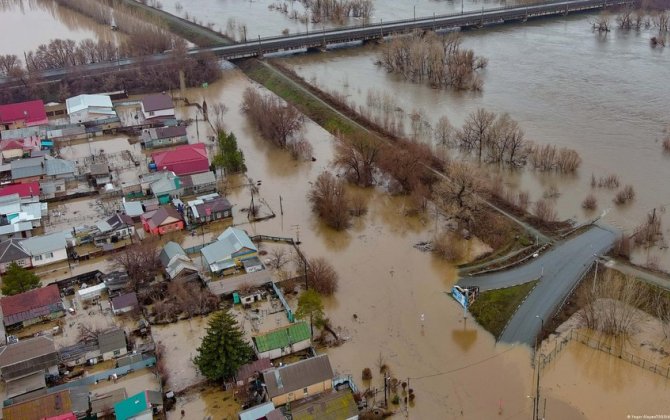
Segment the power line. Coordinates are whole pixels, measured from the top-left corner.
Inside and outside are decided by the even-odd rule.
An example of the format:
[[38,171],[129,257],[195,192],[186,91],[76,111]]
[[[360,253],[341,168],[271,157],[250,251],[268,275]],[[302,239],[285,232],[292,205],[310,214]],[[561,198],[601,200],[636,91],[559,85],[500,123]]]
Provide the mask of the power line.
[[498,357],[516,348],[516,345],[506,350],[481,360],[469,364],[464,366],[446,371],[436,373],[428,375],[416,377],[410,377],[409,380],[416,380],[434,377],[452,373],[466,369],[483,363],[490,360]]

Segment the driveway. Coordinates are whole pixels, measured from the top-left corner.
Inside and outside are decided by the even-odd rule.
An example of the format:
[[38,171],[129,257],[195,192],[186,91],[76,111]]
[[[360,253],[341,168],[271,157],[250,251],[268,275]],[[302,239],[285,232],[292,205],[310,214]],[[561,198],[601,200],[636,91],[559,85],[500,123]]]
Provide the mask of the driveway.
[[540,278],[539,282],[513,316],[499,339],[509,343],[520,342],[532,345],[541,327],[541,319],[548,320],[558,306],[566,297],[594,261],[596,255],[600,256],[612,247],[617,238],[617,232],[612,228],[599,225],[595,225],[576,237],[555,244],[552,249],[523,265],[509,270],[461,279],[458,284],[464,287],[476,285],[483,291],[519,285]]

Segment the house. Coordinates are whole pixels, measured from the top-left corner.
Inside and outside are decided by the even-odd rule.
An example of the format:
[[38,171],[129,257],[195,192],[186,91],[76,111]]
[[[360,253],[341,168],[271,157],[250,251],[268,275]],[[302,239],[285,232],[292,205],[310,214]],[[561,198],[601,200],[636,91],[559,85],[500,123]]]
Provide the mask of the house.
[[144,96],[141,101],[141,110],[145,120],[149,121],[154,120],[173,119],[175,115],[174,105],[171,97],[165,93],[158,93]]
[[243,411],[238,414],[238,420],[257,420],[261,419],[268,420],[285,420],[286,418],[281,412],[281,411],[275,408],[274,404],[270,401],[253,407]]
[[56,179],[70,180],[74,179],[77,174],[77,170],[74,162],[67,160],[46,156],[44,157],[45,173],[47,179],[58,180]]
[[81,340],[73,345],[62,347],[58,350],[60,362],[68,367],[72,367],[86,364],[88,361],[97,360],[100,356],[100,351],[97,339]]
[[65,314],[59,290],[57,284],[50,284],[50,285],[11,296],[7,296],[0,298],[0,307],[2,310],[2,317],[3,325],[8,328],[13,327],[25,327],[46,320],[53,319],[64,316]]
[[193,200],[188,202],[188,206],[186,208],[188,224],[200,224],[228,218],[232,218],[232,206],[226,198],[222,197],[216,197],[214,198],[205,200],[201,199]]
[[68,233],[61,231],[41,236],[37,236],[22,240],[19,244],[27,254],[31,255],[31,264],[35,267],[63,261],[68,259],[68,255],[66,250],[67,246],[67,239]]
[[295,401],[323,393],[332,389],[332,384],[333,372],[327,355],[326,354],[267,370],[262,373],[263,381],[266,386],[268,398],[273,402],[276,407],[283,405],[290,401]]
[[6,394],[5,399],[10,399],[12,400],[17,399],[30,398],[39,393],[46,393],[46,376],[42,370],[26,376],[6,382]]
[[104,120],[117,117],[117,115],[113,108],[110,96],[104,95],[92,95],[84,94],[66,99],[66,106],[68,115],[71,123],[76,124],[98,120]]
[[91,414],[99,418],[105,418],[113,416],[114,404],[124,400],[128,397],[125,388],[120,388],[105,393],[92,395],[90,399]]
[[27,183],[13,184],[7,185],[1,188],[0,189],[0,197],[9,195],[18,194],[21,199],[28,198],[39,197],[40,193],[40,186],[38,182],[25,182]]
[[134,221],[139,221],[140,217],[145,211],[143,207],[141,202],[137,201],[127,201],[124,196],[122,201],[124,212],[127,215]]
[[270,359],[266,358],[261,358],[259,359],[241,366],[235,375],[236,383],[239,387],[247,384],[252,380],[259,376],[262,371],[272,368],[272,363]]
[[180,197],[183,193],[183,189],[181,183],[181,179],[173,171],[161,171],[142,175],[140,178],[142,189],[156,198],[160,204],[167,204],[174,198]]
[[210,171],[189,175],[181,177],[182,186],[184,190],[184,195],[195,195],[216,192],[216,178],[214,173]]
[[122,294],[111,299],[111,303],[112,311],[115,315],[119,315],[125,313],[130,312],[139,308],[139,302],[138,304],[137,294],[134,292],[129,292],[131,293]]
[[144,213],[141,217],[142,224],[145,231],[155,235],[162,235],[171,232],[181,230],[184,228],[184,222],[181,216],[173,206],[164,206],[157,210]]
[[4,381],[11,381],[39,372],[58,375],[58,368],[59,358],[52,338],[47,336],[41,336],[19,341],[14,344],[10,344],[6,346],[0,347],[0,373]]
[[107,287],[109,293],[113,294],[126,288],[129,280],[129,277],[127,273],[119,271],[114,271],[109,273],[102,276],[102,280]]
[[238,267],[245,260],[257,256],[257,248],[245,232],[237,228],[229,227],[220,235],[215,242],[201,249],[201,252],[211,272],[218,273]]
[[157,152],[152,153],[151,157],[155,165],[158,170],[169,170],[180,176],[210,171],[209,170],[209,161],[207,155],[205,144],[199,143],[191,145],[182,145],[170,150]]
[[97,338],[101,357],[103,361],[110,360],[123,355],[127,354],[127,344],[125,332],[119,328],[114,328],[107,331],[100,333]]
[[315,399],[307,401],[301,401],[291,405],[292,420],[311,420],[315,419],[326,420],[358,420],[359,416],[359,412],[357,404],[352,393],[348,390],[342,390],[342,391],[326,393],[320,395]]
[[79,301],[83,303],[93,300],[96,300],[101,298],[103,292],[106,291],[106,286],[104,282],[102,282],[92,286],[79,289],[76,294]]
[[41,219],[48,214],[48,204],[39,202],[37,197],[29,198],[20,198],[19,194],[16,193],[11,195],[0,196],[0,226],[11,224],[15,224],[23,222],[30,222],[32,227],[37,227],[41,226]]
[[114,243],[132,237],[135,233],[135,227],[132,218],[122,213],[118,213],[118,212],[105,220],[101,220],[95,224],[98,231],[94,236],[94,244],[97,246],[107,243]]
[[188,143],[187,132],[185,126],[170,126],[168,127],[161,127],[144,129],[142,134],[141,141],[142,146],[146,149],[152,149],[156,148],[174,146]]
[[70,397],[70,390],[66,389],[58,392],[50,393],[9,406],[3,407],[2,414],[4,420],[48,419],[52,417],[72,413],[72,401]]
[[30,155],[31,149],[26,150],[24,147],[24,143],[22,139],[13,139],[11,140],[4,140],[0,141],[0,149],[3,162],[8,162],[12,160],[21,158],[25,156]]
[[89,171],[89,175],[92,182],[97,186],[102,186],[112,181],[109,166],[107,163],[95,163],[90,166]]
[[192,259],[188,256],[180,245],[171,241],[166,243],[159,257],[162,265],[169,279],[172,280],[179,278],[189,279],[198,273],[198,269],[193,263]]
[[306,322],[301,321],[252,337],[253,346],[258,358],[276,359],[280,357],[298,352],[311,347],[311,335],[310,328]]
[[31,262],[30,255],[26,253],[20,245],[18,239],[11,238],[0,242],[0,274],[4,274],[11,263],[14,262],[18,265],[25,268],[31,267]]
[[48,124],[48,120],[45,109],[44,104],[42,100],[34,100],[25,102],[12,104],[0,105],[0,131]]
[[27,158],[25,159],[18,159],[10,162],[11,168],[11,177],[14,182],[23,183],[31,183],[35,181],[39,181],[46,174],[45,167],[44,158]]
[[154,410],[162,406],[163,402],[161,393],[156,391],[151,391],[147,390],[134,395],[124,400],[114,404],[114,409],[116,420],[126,420],[130,419],[137,420],[152,420]]

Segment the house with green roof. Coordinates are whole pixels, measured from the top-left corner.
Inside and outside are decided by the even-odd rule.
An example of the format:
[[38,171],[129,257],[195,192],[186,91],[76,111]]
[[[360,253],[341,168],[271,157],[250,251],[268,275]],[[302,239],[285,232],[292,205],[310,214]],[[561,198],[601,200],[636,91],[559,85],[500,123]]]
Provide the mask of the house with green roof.
[[163,405],[161,392],[147,390],[134,395],[124,400],[117,402],[114,406],[114,411],[116,420],[149,420],[153,419],[154,410],[159,411],[158,409]]
[[298,322],[252,337],[253,344],[258,358],[263,358],[276,359],[311,347],[311,334],[309,326],[306,322]]

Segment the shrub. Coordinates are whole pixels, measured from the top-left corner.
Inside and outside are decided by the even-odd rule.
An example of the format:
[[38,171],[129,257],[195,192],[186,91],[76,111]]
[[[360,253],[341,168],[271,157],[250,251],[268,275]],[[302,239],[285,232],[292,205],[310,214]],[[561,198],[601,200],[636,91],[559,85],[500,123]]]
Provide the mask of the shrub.
[[317,291],[322,295],[328,296],[333,294],[337,290],[339,277],[333,266],[324,258],[320,257],[309,259],[308,281],[309,287]]
[[557,218],[557,214],[552,204],[548,200],[543,199],[536,201],[533,211],[534,215],[544,222],[554,222]]
[[633,200],[635,196],[635,192],[632,185],[626,185],[623,189],[618,192],[613,200],[616,205],[622,205],[627,203]]
[[433,252],[437,255],[449,262],[456,263],[462,262],[467,257],[468,251],[467,242],[452,232],[446,232],[437,237],[433,241]]
[[664,152],[670,152],[670,136],[668,136],[663,140],[662,145]]
[[590,194],[583,200],[582,204],[582,208],[586,210],[595,210],[597,207],[597,201],[596,197],[592,194]]
[[366,367],[366,368],[363,369],[362,374],[362,380],[366,381],[370,381],[372,378],[372,374],[371,369]]
[[312,188],[308,193],[308,199],[312,206],[313,211],[319,215],[327,225],[337,230],[343,230],[349,227],[351,220],[350,205],[349,198],[345,189],[343,181],[336,178],[330,172],[323,172],[318,177]]

